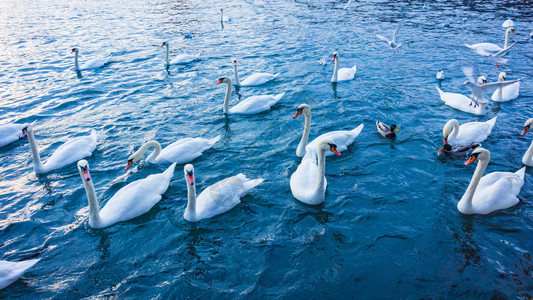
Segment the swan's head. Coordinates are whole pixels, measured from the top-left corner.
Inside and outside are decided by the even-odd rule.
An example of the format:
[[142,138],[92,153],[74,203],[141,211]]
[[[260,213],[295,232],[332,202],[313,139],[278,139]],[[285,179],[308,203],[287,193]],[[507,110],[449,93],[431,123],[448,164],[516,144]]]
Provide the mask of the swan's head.
[[293,115],[293,119],[297,117],[301,114],[304,113],[304,115],[306,115],[310,113],[310,106],[306,104],[301,104],[298,108],[294,116]]
[[317,147],[318,153],[320,150],[327,151],[325,150],[330,150],[334,153],[339,156],[341,156],[337,149],[337,145],[330,139],[328,138],[324,138],[326,139],[321,140]]
[[89,165],[87,161],[83,159],[79,161],[78,162],[77,164],[80,174],[84,180],[89,181],[91,180],[91,177],[89,171]]
[[533,118],[531,118],[527,120],[524,125],[524,129],[522,133],[521,132],[521,136],[523,136],[530,130],[531,126],[533,123]]
[[393,124],[392,124],[390,128],[392,132],[393,131],[399,132],[399,128],[398,130],[397,125]]
[[[138,151],[137,151],[128,157],[127,166],[125,168],[126,172],[134,163],[137,163],[141,158],[141,153]],[[143,152],[142,154],[144,154]]]
[[487,80],[485,76],[479,76],[477,80],[477,84],[479,85],[483,85],[487,83]]
[[28,126],[23,127],[21,131],[21,133],[19,137],[19,139],[21,139],[25,137],[27,135],[28,129],[30,126],[31,125],[26,125]]
[[234,66],[237,66],[237,60],[235,59],[233,59],[232,62]]
[[217,83],[216,83],[217,85],[223,83],[231,84],[231,78],[227,77],[229,76],[226,76],[219,78]]
[[169,45],[167,41],[166,41],[162,43],[161,47],[167,46],[168,48],[168,44]]
[[79,49],[77,48],[72,48],[71,53],[78,53],[79,51]]
[[490,159],[490,152],[486,149],[481,147],[477,147],[472,153],[468,159],[468,160],[463,164],[468,165],[477,160],[481,161],[482,160],[486,161]]
[[506,73],[504,72],[502,72],[499,74],[498,81],[502,82],[506,80]]
[[451,133],[452,130],[455,124],[456,125],[458,126],[459,122],[455,119],[450,119],[445,125],[443,129],[443,135],[444,139],[443,143],[444,145],[448,143],[448,138]]
[[332,61],[336,61],[334,60],[338,59],[338,55],[339,55],[337,51],[336,50],[333,54],[333,58]]
[[192,164],[188,164],[184,166],[184,174],[187,181],[189,185],[194,185],[194,169]]

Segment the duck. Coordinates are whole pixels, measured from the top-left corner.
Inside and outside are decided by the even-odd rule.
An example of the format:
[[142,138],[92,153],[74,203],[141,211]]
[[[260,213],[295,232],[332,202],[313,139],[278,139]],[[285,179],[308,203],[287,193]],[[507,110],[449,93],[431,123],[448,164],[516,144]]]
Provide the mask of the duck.
[[357,66],[355,65],[351,68],[343,68],[339,69],[339,56],[338,52],[335,51],[333,54],[333,59],[331,60],[335,62],[334,71],[331,80],[331,82],[345,81],[354,79],[356,71],[357,71]]
[[129,156],[125,170],[127,170],[135,163],[139,161],[148,149],[153,148],[153,150],[150,155],[146,158],[146,162],[153,164],[160,164],[176,162],[178,164],[186,163],[191,161],[202,155],[203,151],[210,149],[221,137],[220,135],[212,139],[196,138],[185,138],[174,142],[163,149],[158,141],[150,141],[145,143],[134,153]]
[[503,48],[493,43],[479,43],[471,45],[465,44],[465,46],[472,50],[476,53],[483,56],[493,55],[501,51],[509,46],[509,42],[510,34],[511,33],[515,34],[516,33],[513,27],[514,25],[512,26],[502,26],[507,28],[505,33],[505,37],[504,44]]
[[[492,100],[498,102],[503,102],[512,100],[518,98],[519,94],[520,82],[516,82],[516,83],[502,87],[500,86],[495,90],[491,97]],[[498,82],[502,82],[506,81],[507,74],[504,72],[500,72],[500,73],[498,77]]]
[[72,48],[71,53],[75,53],[75,70],[78,71],[93,69],[96,69],[104,66],[109,63],[110,57],[108,56],[109,57],[99,58],[95,58],[87,61],[83,64],[80,67],[78,61],[79,52],[79,48]]
[[487,139],[491,132],[494,126],[497,119],[497,115],[495,117],[487,121],[483,122],[473,122],[465,123],[459,126],[458,120],[452,119],[447,122],[443,128],[443,138],[444,136],[443,144],[450,144],[451,146],[464,145],[469,145],[473,143],[480,143]]
[[262,178],[250,180],[242,173],[222,180],[208,187],[202,191],[198,197],[196,195],[195,174],[193,164],[188,164],[184,166],[184,175],[186,180],[187,188],[188,202],[183,215],[184,219],[190,222],[197,222],[203,219],[210,218],[228,211],[240,203],[240,198],[247,194],[251,190],[263,182]]
[[379,121],[376,121],[376,126],[379,134],[384,137],[390,138],[394,138],[396,137],[396,133],[393,131],[399,132],[399,130],[395,124],[392,124],[389,128],[389,126]]
[[29,260],[14,262],[10,261],[0,260],[0,290],[1,290],[8,286],[22,277],[25,272],[36,264],[41,259],[31,259]]
[[481,214],[486,215],[498,210],[506,209],[516,205],[519,201],[518,196],[524,183],[525,167],[522,168],[515,172],[493,172],[483,176],[483,174],[490,160],[490,153],[486,148],[479,147],[474,150],[464,165],[468,165],[475,161],[479,161],[469,185],[467,189],[457,205],[459,212],[469,215],[474,214]]
[[217,84],[225,83],[227,86],[223,108],[223,114],[255,114],[269,110],[283,97],[285,93],[281,93],[276,95],[264,95],[252,96],[245,99],[240,102],[236,105],[229,109],[229,101],[232,89],[232,85],[231,78],[227,76],[219,78]]
[[64,143],[59,147],[55,151],[46,161],[44,164],[42,164],[38,148],[38,145],[34,135],[34,131],[32,126],[28,126],[27,133],[28,138],[32,151],[33,167],[36,174],[44,174],[71,164],[83,158],[91,156],[97,145],[97,133],[93,128],[88,136],[84,136],[73,138]]
[[402,21],[394,32],[391,40],[389,40],[385,37],[381,35],[377,34],[376,35],[379,39],[387,43],[393,51],[393,53],[398,53],[399,49],[398,48],[403,44],[401,43],[397,43],[396,40],[396,36],[402,24]]
[[129,220],[148,212],[153,206],[161,200],[163,194],[167,190],[174,172],[176,164],[175,162],[162,173],[150,175],[143,179],[137,180],[128,184],[119,190],[106,204],[102,209],[98,209],[98,204],[92,178],[89,171],[89,163],[85,160],[79,160],[77,165],[86,193],[89,205],[89,226],[95,229],[102,229],[108,227],[117,223]]
[[[0,125],[0,147],[6,146],[18,140],[23,139],[27,135],[27,131],[29,124],[19,124],[13,123],[11,124],[4,124]],[[35,122],[31,124],[33,125],[35,123]]]
[[437,73],[436,75],[436,79],[439,80],[443,80],[445,79],[443,70],[440,69]]
[[275,74],[267,73],[254,73],[242,81],[239,80],[237,65],[237,60],[233,59],[234,78],[235,82],[233,82],[234,85],[239,86],[256,86],[261,85],[270,81],[276,78],[280,73]]
[[464,145],[458,145],[452,146],[449,144],[444,144],[444,146],[439,149],[439,153],[443,153],[447,156],[450,156],[458,158],[461,157],[469,156],[475,148],[482,146],[481,145],[480,143],[470,143],[472,144]]
[[[522,159],[522,163],[527,166],[532,167],[533,167],[533,140],[528,149],[524,155]],[[524,129],[520,136],[522,136],[526,135],[526,133],[530,130],[531,126],[533,123],[533,118],[531,118],[526,121],[524,125]]]
[[165,55],[166,66],[184,64],[186,64],[196,60],[199,59],[200,55],[201,55],[201,51],[199,52],[195,55],[185,54],[181,54],[177,56],[170,61],[169,60],[169,41],[164,41],[161,47],[165,47],[166,49],[166,57]]
[[[327,138],[331,139],[336,146],[336,151],[342,152],[346,150],[348,146],[352,144],[359,135],[364,127],[364,123],[351,130],[346,130],[334,131],[322,134],[316,138],[310,143],[308,144],[311,120],[311,107],[307,104],[301,104],[292,119],[296,118],[300,115],[303,114],[305,118],[304,125],[304,130],[299,144],[296,151],[296,155],[299,157],[304,157],[308,151],[315,153],[318,144],[322,139]],[[336,153],[330,151],[326,151],[326,156],[330,156]]]
[[310,151],[303,157],[301,162],[296,171],[290,176],[290,187],[292,195],[298,200],[309,205],[318,205],[324,202],[326,187],[327,189],[327,181],[325,177],[325,161],[326,151],[330,151],[339,156],[342,156],[337,150],[337,148],[332,139],[324,138],[317,143],[315,152],[317,155]]

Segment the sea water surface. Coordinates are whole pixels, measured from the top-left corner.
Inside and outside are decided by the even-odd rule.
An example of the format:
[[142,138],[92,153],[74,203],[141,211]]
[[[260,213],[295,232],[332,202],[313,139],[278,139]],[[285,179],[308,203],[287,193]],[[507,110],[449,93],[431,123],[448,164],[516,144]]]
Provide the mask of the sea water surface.
[[[520,42],[508,55],[509,63],[501,68],[463,46],[467,43],[489,42],[503,44],[503,21],[510,17],[516,24],[512,40],[525,40],[532,30],[533,7],[529,1],[352,1],[345,10],[346,1],[273,0],[199,1],[142,0],[124,1],[1,1],[0,6],[0,122],[33,122],[42,157],[47,158],[61,143],[95,129],[98,133],[98,146],[88,161],[101,206],[124,185],[168,168],[142,162],[125,172],[127,157],[148,140],[156,139],[164,146],[184,137],[223,137],[216,145],[194,161],[198,192],[219,180],[240,173],[265,180],[229,212],[194,224],[182,219],[187,200],[183,165],[178,165],[165,197],[146,214],[98,231],[89,226],[86,194],[75,164],[37,177],[34,172],[27,138],[0,149],[0,259],[14,261],[36,258],[42,259],[19,280],[0,292],[0,298],[199,298],[353,298],[531,298],[533,294],[533,172],[528,168],[518,206],[484,216],[464,216],[455,208],[474,172],[475,166],[437,155],[442,142],[442,127],[452,117],[462,122],[483,121],[499,116],[492,134],[482,145],[492,152],[487,172],[518,170],[532,136],[520,137],[524,122],[533,116],[533,44]],[[327,157],[326,170],[328,185],[324,204],[310,207],[292,198],[288,181],[301,160],[294,154],[303,129],[303,117],[291,119],[300,103],[312,106],[311,139],[325,132],[366,125],[354,144],[339,157]],[[442,90],[467,94],[461,67],[471,65],[493,82],[503,70],[509,80],[523,78],[519,99],[504,103],[489,103],[486,116],[475,116],[444,105],[437,94],[435,75],[442,68],[447,78],[441,84]],[[282,73],[276,80],[259,87],[242,87],[232,94],[232,105],[251,95],[286,93],[282,100],[269,111],[255,115],[222,115],[225,86],[215,85],[219,76],[233,76],[231,59],[238,58],[241,79],[254,72]],[[76,74],[73,67],[72,47],[80,47],[80,61],[109,54],[112,60],[105,67]],[[355,80],[330,84],[332,51],[339,51],[341,67],[358,66]],[[170,42],[170,56],[201,51],[201,61],[165,69],[163,41]],[[375,120],[400,126],[397,140],[381,139],[375,128]],[[403,20],[397,39],[403,43],[397,55],[374,35],[390,36]],[[230,20],[220,23],[220,8]],[[317,62],[326,55],[325,67]]]

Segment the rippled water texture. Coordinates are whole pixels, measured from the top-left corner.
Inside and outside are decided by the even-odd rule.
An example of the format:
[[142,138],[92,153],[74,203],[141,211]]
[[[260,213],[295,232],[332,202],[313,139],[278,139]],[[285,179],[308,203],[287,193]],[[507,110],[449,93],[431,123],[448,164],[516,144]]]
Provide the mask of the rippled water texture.
[[[442,141],[442,127],[448,119],[457,118],[461,123],[499,117],[492,134],[482,145],[491,151],[491,162],[486,171],[514,171],[522,167],[521,158],[532,138],[519,136],[526,119],[533,117],[533,44],[520,43],[508,54],[509,63],[498,70],[493,62],[464,47],[464,43],[490,42],[503,44],[502,22],[509,17],[515,21],[515,40],[525,39],[532,30],[533,6],[530,2],[444,1],[424,3],[416,1],[353,1],[344,11],[345,1],[78,1],[0,1],[0,122],[37,122],[34,131],[44,158],[69,138],[86,135],[92,127],[98,131],[98,146],[89,160],[98,198],[102,205],[125,184],[165,169],[142,162],[125,173],[126,158],[144,142],[155,139],[165,146],[181,138],[223,136],[219,142],[194,162],[198,191],[221,179],[241,172],[252,178],[262,177],[266,181],[242,199],[242,203],[226,214],[194,224],[182,219],[187,200],[183,165],[178,165],[165,198],[146,214],[103,230],[89,228],[86,194],[75,164],[42,176],[34,175],[27,138],[0,149],[0,259],[15,261],[42,258],[23,278],[0,292],[0,297],[45,298],[119,297],[144,299],[149,298],[321,297],[394,298],[525,298],[533,296],[533,268],[531,258],[533,246],[533,173],[529,168],[518,206],[486,216],[463,216],[455,208],[476,167],[436,155]],[[328,186],[325,203],[313,208],[292,198],[288,180],[301,160],[294,154],[303,128],[303,118],[291,119],[300,103],[308,103],[313,109],[311,139],[327,131],[366,125],[357,140],[341,157],[328,157],[326,167]],[[435,87],[437,70],[444,69],[446,77],[441,89],[466,94],[461,66],[472,65],[494,82],[502,69],[510,79],[524,78],[518,100],[489,104],[486,116],[474,116],[442,105]],[[232,106],[240,97],[285,92],[285,97],[270,111],[253,116],[222,115],[224,87],[215,84],[219,76],[232,75],[231,58],[238,58],[241,78],[258,71],[281,73],[278,79],[260,87],[242,87],[232,95]],[[355,80],[331,85],[331,51],[339,50],[342,66],[359,66]],[[77,75],[73,68],[72,47],[80,47],[80,63],[94,57],[112,55],[108,66]],[[171,56],[202,51],[201,61],[165,70],[163,41],[169,41]],[[395,142],[378,136],[374,121],[399,124],[400,132]],[[397,39],[404,44],[396,55],[374,34],[390,36],[403,19]],[[219,8],[223,8],[229,22],[220,24]],[[328,63],[325,67],[316,61],[326,55]],[[192,39],[183,38],[192,31]]]

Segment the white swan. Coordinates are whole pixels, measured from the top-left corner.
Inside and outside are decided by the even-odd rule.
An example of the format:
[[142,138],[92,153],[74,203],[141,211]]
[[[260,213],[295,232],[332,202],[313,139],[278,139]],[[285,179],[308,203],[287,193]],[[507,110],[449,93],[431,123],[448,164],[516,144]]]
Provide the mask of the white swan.
[[89,166],[87,160],[80,160],[77,165],[81,177],[84,184],[89,205],[89,224],[92,228],[99,229],[107,227],[119,222],[126,221],[141,215],[149,211],[162,197],[161,195],[167,190],[175,169],[176,163],[174,163],[162,173],[149,175],[148,177],[130,183],[119,190],[106,204],[100,211],[98,205],[97,198],[94,187],[89,171]]
[[32,259],[30,260],[15,262],[0,260],[0,290],[8,286],[17,280],[30,268],[37,263],[41,259]]
[[256,86],[261,85],[276,78],[280,73],[275,74],[267,73],[254,73],[242,81],[239,80],[238,72],[237,67],[237,60],[233,59],[234,78],[235,82],[233,84],[237,86]]
[[75,53],[75,67],[76,71],[86,70],[99,68],[105,65],[109,62],[110,57],[99,58],[95,58],[85,62],[85,63],[80,66],[78,62],[79,50],[78,48],[73,48],[71,52],[71,53]]
[[27,133],[32,152],[33,164],[34,170],[36,174],[43,174],[75,162],[85,157],[91,156],[96,147],[97,141],[97,134],[93,128],[89,136],[78,137],[71,139],[60,146],[47,160],[44,165],[42,164],[38,148],[37,142],[34,136],[33,127],[28,125]]
[[465,44],[465,46],[473,50],[478,54],[484,56],[486,56],[493,55],[501,51],[509,46],[509,41],[510,33],[515,33],[515,30],[511,27],[506,28],[504,46],[503,48],[495,44],[491,43],[479,43],[471,45]]
[[[492,95],[491,100],[499,102],[503,102],[511,100],[518,98],[519,94],[520,82],[516,82],[516,83],[506,86],[502,86],[504,87],[499,86],[494,92]],[[503,82],[506,81],[506,76],[507,76],[505,72],[501,72],[499,75],[498,80],[499,82]]]
[[[4,124],[0,126],[0,147],[3,147],[11,143],[23,138],[27,135],[27,129],[30,124]],[[33,121],[32,125],[35,123]]]
[[464,95],[458,93],[444,92],[437,86],[436,87],[440,96],[441,100],[445,102],[445,104],[462,111],[479,115],[485,115],[485,106],[489,102],[485,100],[484,102],[475,101],[471,98]]
[[[528,149],[524,155],[522,159],[522,163],[527,166],[533,167],[533,140]],[[531,126],[533,123],[533,118],[531,118],[526,121],[524,125],[524,129],[522,133],[521,132],[521,136],[523,136],[530,130]]]
[[333,75],[332,74],[331,82],[336,82],[341,81],[352,80],[355,76],[355,74],[357,70],[357,66],[355,65],[351,68],[343,68],[339,69],[339,56],[338,52],[334,52],[332,61],[334,61],[335,62]]
[[480,143],[487,139],[487,138],[491,133],[497,119],[497,116],[485,122],[473,122],[465,123],[459,126],[459,122],[455,119],[452,119],[447,122],[443,128],[443,133],[444,139],[443,144],[450,144],[451,146],[462,145],[469,145],[473,143]]
[[222,180],[206,188],[196,198],[196,192],[193,165],[187,164],[184,168],[184,173],[187,185],[188,203],[183,216],[187,221],[196,222],[206,218],[210,218],[216,215],[224,213],[230,210],[235,206],[240,203],[240,198],[248,193],[248,191],[255,187],[263,182],[262,178],[250,180],[243,173]]
[[331,151],[337,155],[342,155],[337,151],[337,147],[331,139],[325,138],[320,141],[316,146],[316,152],[318,155],[318,165],[317,162],[317,156],[310,152],[305,155],[297,169],[291,176],[290,183],[291,192],[296,199],[310,205],[316,205],[321,204],[324,200],[327,183],[325,176],[325,159],[326,151]]
[[470,157],[464,164],[467,165],[479,159],[479,161],[471,181],[466,191],[457,205],[458,210],[464,214],[488,214],[494,211],[508,208],[515,205],[520,201],[517,197],[524,183],[525,167],[522,168],[514,173],[510,172],[492,172],[482,177],[490,159],[490,152],[482,147],[478,147],[472,153]]
[[236,105],[229,109],[229,101],[232,89],[232,83],[229,77],[225,76],[220,78],[216,84],[225,83],[227,84],[227,86],[223,108],[223,112],[226,114],[254,114],[262,112],[268,110],[273,106],[283,97],[285,93],[274,95],[266,95],[252,96],[245,99]]
[[[340,152],[346,150],[348,146],[352,144],[357,137],[361,132],[365,124],[361,124],[352,130],[334,131],[322,134],[316,138],[310,143],[308,144],[311,120],[311,109],[309,105],[305,104],[301,104],[293,117],[293,119],[303,113],[305,118],[304,129],[301,139],[296,151],[296,155],[303,158],[308,151],[315,152],[318,143],[325,138],[331,139],[336,146],[336,150]],[[334,154],[332,151],[327,151],[325,155],[330,156]]]
[[389,40],[383,36],[378,34],[375,35],[381,40],[385,42],[392,48],[393,52],[394,53],[398,53],[398,48],[403,44],[401,43],[397,43],[396,40],[396,36],[402,24],[402,21],[394,32],[391,40]]
[[173,143],[162,149],[160,144],[156,141],[150,141],[145,143],[134,153],[129,156],[126,168],[126,171],[133,164],[139,161],[148,149],[153,148],[153,152],[146,158],[146,162],[153,164],[171,163],[174,162],[181,164],[189,162],[202,155],[203,151],[211,148],[222,136],[218,136],[212,139],[196,138],[187,138],[181,139]]
[[165,55],[166,66],[182,64],[186,64],[198,59],[199,59],[200,55],[201,55],[201,51],[195,55],[185,54],[181,54],[177,56],[170,61],[169,60],[169,42],[165,41],[162,45],[161,47],[166,47],[166,57]]

